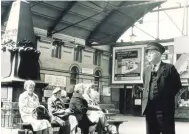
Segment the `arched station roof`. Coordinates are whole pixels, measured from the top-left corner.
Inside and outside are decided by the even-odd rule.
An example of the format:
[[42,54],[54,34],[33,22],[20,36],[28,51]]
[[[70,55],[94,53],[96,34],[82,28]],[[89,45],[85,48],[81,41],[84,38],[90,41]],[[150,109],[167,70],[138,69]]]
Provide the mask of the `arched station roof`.
[[[86,40],[86,45],[89,45],[94,42],[103,43],[116,42],[123,33],[128,29],[143,16],[147,13],[151,11],[162,3],[164,2],[160,1],[150,0],[146,1],[44,1],[42,0],[38,1],[27,1],[30,3],[31,7],[32,16],[34,27],[40,28],[48,31],[48,37],[56,33],[62,33],[64,34]],[[1,26],[6,25],[6,23],[12,3],[12,1],[1,1]]]

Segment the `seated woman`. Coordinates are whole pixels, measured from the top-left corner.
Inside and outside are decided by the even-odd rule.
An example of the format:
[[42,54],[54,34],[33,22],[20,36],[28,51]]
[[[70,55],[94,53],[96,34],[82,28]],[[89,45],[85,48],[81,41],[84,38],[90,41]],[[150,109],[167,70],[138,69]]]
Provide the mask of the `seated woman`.
[[87,114],[86,115],[88,109],[88,105],[87,101],[83,98],[84,89],[85,87],[83,83],[80,83],[76,85],[75,84],[74,93],[70,101],[69,108],[74,111],[74,115],[76,116],[78,122],[78,126],[80,127],[82,132],[84,133],[82,134],[88,134],[89,132],[89,128],[90,126],[96,124],[94,123],[93,123],[88,119]]
[[83,96],[86,101],[87,101],[88,105],[89,109],[88,107],[87,115],[90,121],[96,123],[100,123],[100,124],[104,129],[106,131],[112,134],[114,133],[118,133],[116,131],[116,127],[112,125],[108,124],[107,119],[105,114],[101,109],[96,100],[96,96],[92,96],[97,94],[93,94],[94,90],[95,92],[95,85],[93,84],[86,84],[85,89]]
[[24,88],[26,91],[21,94],[20,93],[19,100],[19,109],[21,116],[22,119],[24,123],[30,123],[33,129],[36,133],[37,134],[47,134],[52,133],[51,126],[50,122],[47,120],[38,120],[37,117],[37,113],[34,113],[34,110],[40,105],[38,97],[34,92],[35,84],[32,80],[27,80],[24,84]]
[[83,96],[86,101],[87,101],[88,105],[89,109],[88,107],[87,115],[91,122],[95,122],[96,123],[100,122],[100,123],[102,126],[104,128],[108,126],[107,120],[105,114],[104,114],[99,106],[95,104],[94,100],[92,98],[91,94],[93,89],[91,88],[93,88],[93,84],[85,84],[85,90]]
[[61,126],[59,132],[59,134],[69,134],[69,133],[73,134],[75,133],[75,129],[77,125],[78,124],[75,116],[71,115],[72,114],[71,110],[65,108],[64,104],[61,99],[61,90],[62,92],[61,88],[57,87],[53,90],[53,95],[48,100],[48,109],[52,117],[52,121],[56,121]]
[[92,87],[91,93],[91,97],[95,105],[99,105],[100,101],[100,95],[98,91],[98,88],[96,84],[93,84]]

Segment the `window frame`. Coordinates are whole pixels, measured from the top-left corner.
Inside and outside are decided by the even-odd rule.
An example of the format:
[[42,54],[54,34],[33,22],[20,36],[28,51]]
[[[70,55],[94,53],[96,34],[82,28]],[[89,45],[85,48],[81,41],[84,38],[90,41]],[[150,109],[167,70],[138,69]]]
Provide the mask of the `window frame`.
[[95,71],[95,72],[94,76],[95,74],[94,79],[94,83],[97,84],[99,90],[100,86],[100,85],[102,74],[100,70]]
[[[59,59],[61,59],[62,53],[62,48],[63,42],[59,41],[53,41],[52,46],[51,53],[51,57]],[[56,43],[58,44],[55,44]]]
[[82,61],[82,47],[78,46],[74,48],[74,61],[76,61],[81,63]]
[[101,51],[99,50],[95,50],[93,60],[93,64],[99,66],[101,65]]

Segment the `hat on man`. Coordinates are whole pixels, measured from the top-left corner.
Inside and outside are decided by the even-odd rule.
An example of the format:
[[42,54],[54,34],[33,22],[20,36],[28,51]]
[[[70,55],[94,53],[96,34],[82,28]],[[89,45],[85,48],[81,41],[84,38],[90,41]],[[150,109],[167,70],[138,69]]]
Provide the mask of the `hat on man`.
[[165,48],[160,44],[156,42],[150,42],[147,47],[145,51],[147,54],[148,50],[156,50],[160,52],[162,54],[165,52]]
[[60,87],[56,87],[53,91],[53,95],[54,94],[58,92],[62,90],[61,89]]

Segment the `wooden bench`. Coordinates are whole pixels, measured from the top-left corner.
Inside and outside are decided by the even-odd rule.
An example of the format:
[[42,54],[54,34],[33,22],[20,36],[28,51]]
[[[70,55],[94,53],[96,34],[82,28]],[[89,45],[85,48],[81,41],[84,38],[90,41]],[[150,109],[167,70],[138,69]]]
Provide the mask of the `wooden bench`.
[[[114,119],[110,118],[112,119],[108,119],[108,123],[116,126],[116,129],[119,134],[119,128],[120,124],[124,123],[122,122],[127,122],[127,120]],[[32,128],[31,124],[27,123],[20,123],[21,127],[21,129],[27,129],[32,130]],[[89,128],[90,133],[89,131],[90,134],[94,132],[95,132],[96,128],[96,125],[92,126]],[[56,127],[60,127],[60,125],[59,124],[55,122],[51,122],[52,128]]]
[[[34,134],[36,133],[34,132],[33,131],[31,124],[27,123],[20,123],[21,130],[22,129],[27,129],[32,131],[33,133]],[[97,125],[97,124],[94,125],[89,127],[89,134],[93,134],[93,132],[95,132]],[[51,122],[51,124],[52,128],[59,127],[61,126],[56,122],[55,121]]]
[[108,120],[112,118],[111,117],[116,115],[116,113],[105,113],[106,116]]
[[117,110],[114,104],[99,104],[100,108],[103,109],[107,110],[111,113],[114,113],[119,114],[120,113],[118,109]]
[[[32,127],[30,123],[20,123],[20,128],[23,129],[27,129],[33,131]],[[51,124],[52,128],[56,128],[55,127],[59,128],[61,126],[56,122],[55,121],[51,122]],[[35,134],[35,132],[33,133]]]
[[[117,131],[119,134],[119,130],[118,132],[120,124],[124,123],[122,122],[128,122],[124,120],[117,120],[110,118],[116,115],[116,113],[105,113],[106,116],[108,120],[108,123],[116,126]],[[21,128],[23,129],[27,129],[32,130],[31,124],[25,123],[21,123]],[[89,129],[89,132],[90,134],[95,132],[96,128],[96,125],[93,126],[92,125]],[[59,127],[61,126],[59,124],[55,122],[51,122],[52,128]],[[102,132],[100,129],[101,132],[97,132],[99,133],[103,133]],[[42,104],[45,106],[48,106],[46,105]]]
[[129,122],[126,120],[114,119],[110,119],[109,118],[108,123],[116,126],[116,129],[118,133],[119,134],[119,128],[120,124],[122,124],[124,122]]
[[120,124],[124,123],[122,122],[127,122],[127,120],[119,119],[113,119],[112,117],[116,116],[117,112],[116,108],[115,110],[115,105],[113,104],[100,104],[101,109],[105,109],[102,111],[105,112],[106,118],[107,116],[108,122],[107,120],[108,123],[116,126],[116,130],[119,134],[119,128]]

